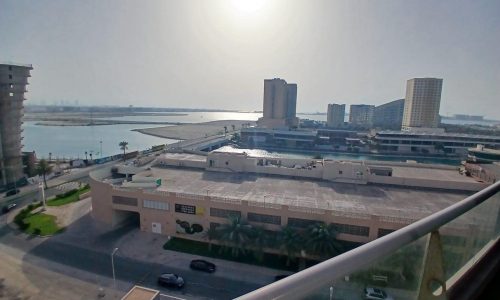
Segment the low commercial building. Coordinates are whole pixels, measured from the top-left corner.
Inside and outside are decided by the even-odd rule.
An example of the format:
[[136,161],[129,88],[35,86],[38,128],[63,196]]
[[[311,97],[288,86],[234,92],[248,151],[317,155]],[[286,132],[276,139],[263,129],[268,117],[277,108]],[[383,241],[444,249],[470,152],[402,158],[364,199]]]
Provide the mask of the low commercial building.
[[468,149],[468,161],[470,161],[476,163],[489,163],[500,162],[500,150],[494,149],[485,148],[484,145],[478,145],[474,148],[472,148]]
[[374,139],[376,143],[381,151],[407,153],[442,153],[462,155],[465,156],[470,148],[481,144],[488,148],[495,149],[500,149],[500,136],[475,135],[452,133],[443,133],[393,131],[380,131],[375,134]]
[[190,154],[165,154],[156,158],[154,162],[142,167],[120,166],[95,171],[91,173],[91,179],[93,216],[98,220],[115,226],[131,219],[138,220],[141,230],[167,235],[202,241],[206,240],[206,231],[227,221],[229,215],[239,216],[251,224],[260,226],[272,232],[278,232],[285,225],[303,228],[318,222],[331,223],[337,226],[340,240],[358,243],[365,243],[393,231],[455,203],[474,191],[481,189],[486,185],[461,174],[454,167],[398,163],[341,161],[305,159],[288,159],[273,157],[251,157],[243,150],[238,153],[212,152],[205,156]]

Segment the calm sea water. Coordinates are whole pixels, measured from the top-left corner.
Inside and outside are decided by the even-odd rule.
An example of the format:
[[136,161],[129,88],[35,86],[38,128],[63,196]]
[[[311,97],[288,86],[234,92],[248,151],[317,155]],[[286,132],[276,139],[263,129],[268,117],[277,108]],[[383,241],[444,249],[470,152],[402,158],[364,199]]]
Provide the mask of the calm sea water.
[[152,126],[150,125],[123,124],[117,125],[95,126],[43,126],[35,125],[35,122],[25,122],[23,125],[23,145],[24,143],[23,151],[35,151],[39,158],[47,158],[51,152],[53,158],[71,157],[72,158],[85,158],[85,152],[93,153],[93,158],[97,158],[101,157],[100,151],[102,142],[102,155],[105,156],[121,153],[118,144],[122,141],[128,141],[128,151],[143,150],[155,145],[172,143],[177,141],[176,140],[160,138],[139,133],[131,130],[137,128],[147,128]]

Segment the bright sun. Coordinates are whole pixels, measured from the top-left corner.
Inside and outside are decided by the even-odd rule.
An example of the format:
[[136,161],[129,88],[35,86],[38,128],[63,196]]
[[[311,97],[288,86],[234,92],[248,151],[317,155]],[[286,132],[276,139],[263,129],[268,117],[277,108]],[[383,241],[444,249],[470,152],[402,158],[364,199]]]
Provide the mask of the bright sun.
[[243,14],[252,14],[260,10],[265,4],[266,0],[232,0],[231,3],[234,8],[239,12]]

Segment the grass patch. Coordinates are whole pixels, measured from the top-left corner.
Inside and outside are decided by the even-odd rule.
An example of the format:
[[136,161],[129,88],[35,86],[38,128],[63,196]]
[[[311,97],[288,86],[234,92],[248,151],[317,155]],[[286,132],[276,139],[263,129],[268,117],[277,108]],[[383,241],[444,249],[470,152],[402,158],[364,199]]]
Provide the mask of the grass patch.
[[90,191],[90,187],[91,186],[87,185],[79,189],[74,189],[64,193],[56,196],[56,198],[51,200],[47,201],[47,205],[50,206],[60,206],[74,202],[78,201],[80,200],[79,196],[89,191]]
[[56,222],[56,216],[49,215],[42,213],[34,213],[36,214],[31,214],[23,220],[26,225],[25,232],[31,234],[41,235],[42,236],[51,235],[62,232],[64,228],[59,227]]
[[[286,261],[286,257],[282,255],[264,253],[262,259],[258,260],[254,254],[250,250],[244,255],[240,255],[235,257],[231,255],[230,250],[218,245],[212,245],[210,251],[207,243],[179,238],[174,237],[164,244],[163,249],[193,254],[208,257],[227,260],[255,265],[263,266],[276,269],[291,271],[298,271],[298,261],[291,262],[287,267]],[[306,261],[306,265],[312,265],[318,262],[310,261]]]

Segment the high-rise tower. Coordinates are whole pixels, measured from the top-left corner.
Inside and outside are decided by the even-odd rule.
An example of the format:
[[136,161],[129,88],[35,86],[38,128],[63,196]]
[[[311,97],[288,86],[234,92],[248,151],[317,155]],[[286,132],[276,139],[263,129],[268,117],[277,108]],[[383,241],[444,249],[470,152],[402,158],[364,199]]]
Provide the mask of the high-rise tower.
[[264,80],[263,117],[258,120],[259,127],[275,128],[294,127],[298,126],[298,120],[296,116],[297,88],[297,84],[288,84],[285,80],[278,78],[268,79]]
[[406,95],[404,107],[404,112],[402,126],[402,130],[423,130],[437,128],[439,124],[439,113],[441,97],[442,85],[443,79],[433,78],[414,78],[407,81]]
[[6,64],[0,64],[0,186],[5,186],[16,182],[23,178],[23,167],[21,153],[22,143],[21,130],[22,118],[24,113],[23,108],[24,94],[27,92],[28,78],[32,69],[32,65]]

